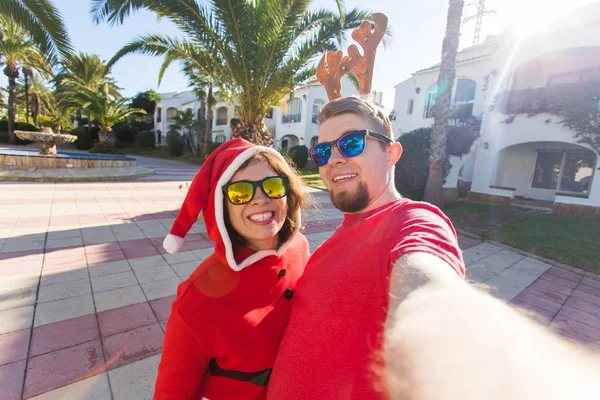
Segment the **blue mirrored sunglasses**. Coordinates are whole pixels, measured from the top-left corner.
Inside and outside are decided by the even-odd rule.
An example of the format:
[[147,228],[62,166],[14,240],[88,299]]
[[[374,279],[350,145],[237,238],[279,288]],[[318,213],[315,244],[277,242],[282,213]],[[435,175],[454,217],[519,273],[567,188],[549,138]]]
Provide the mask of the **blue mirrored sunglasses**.
[[364,153],[366,141],[366,136],[370,136],[377,140],[386,143],[393,143],[393,140],[386,136],[369,130],[361,130],[357,131],[349,132],[334,141],[320,143],[310,149],[310,156],[313,163],[318,167],[326,165],[331,156],[332,148],[333,146],[337,147],[341,155],[345,157],[354,157]]

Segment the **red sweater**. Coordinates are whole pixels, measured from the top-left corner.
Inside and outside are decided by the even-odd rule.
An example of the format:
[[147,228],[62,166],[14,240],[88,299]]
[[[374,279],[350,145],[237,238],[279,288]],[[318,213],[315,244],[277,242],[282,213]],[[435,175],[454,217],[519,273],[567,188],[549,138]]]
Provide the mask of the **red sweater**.
[[[297,234],[283,254],[267,256],[238,272],[233,271],[214,254],[201,263],[188,279],[179,286],[166,329],[165,340],[153,399],[197,399],[206,398],[212,400],[238,399],[266,399],[266,387],[280,340],[289,318],[296,282],[302,273],[309,256],[308,242],[303,235]],[[236,253],[235,258],[240,262],[256,252],[242,247]]]
[[376,372],[381,370],[380,352],[384,325],[387,313],[391,270],[396,261],[404,255],[413,252],[430,253],[443,260],[463,278],[465,268],[454,230],[448,218],[438,209],[428,204],[401,199],[369,212],[345,216],[342,224],[331,237],[315,251],[298,283],[290,320],[280,345],[269,389],[269,399],[277,400],[306,399],[331,400],[370,400],[384,398]]

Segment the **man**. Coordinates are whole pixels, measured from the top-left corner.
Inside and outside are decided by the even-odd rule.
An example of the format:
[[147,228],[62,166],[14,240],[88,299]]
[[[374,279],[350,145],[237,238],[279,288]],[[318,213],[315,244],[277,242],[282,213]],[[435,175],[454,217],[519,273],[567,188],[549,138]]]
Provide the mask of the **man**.
[[282,339],[268,389],[268,399],[324,399],[475,400],[597,398],[600,391],[600,360],[598,356],[562,339],[499,301],[467,285],[463,280],[465,269],[454,231],[449,221],[437,208],[401,198],[394,188],[394,165],[402,153],[401,145],[392,142],[390,122],[377,107],[363,100],[348,98],[327,103],[319,113],[319,143],[310,153],[320,168],[320,174],[336,207],[345,212],[344,221],[334,234],[315,251],[296,287],[290,321]]
[[269,386],[269,399],[371,399],[383,397],[383,388],[377,384],[383,363],[379,356],[383,343],[383,333],[389,309],[391,314],[412,289],[416,289],[432,275],[436,281],[447,281],[451,285],[462,285],[465,269],[455,232],[448,218],[436,207],[402,198],[394,187],[394,167],[402,153],[401,145],[393,141],[390,121],[377,106],[367,101],[355,98],[346,98],[327,103],[319,112],[319,144],[311,150],[311,158],[319,167],[321,178],[329,190],[333,205],[345,213],[344,220],[336,232],[315,251],[296,287],[290,321],[281,343]]

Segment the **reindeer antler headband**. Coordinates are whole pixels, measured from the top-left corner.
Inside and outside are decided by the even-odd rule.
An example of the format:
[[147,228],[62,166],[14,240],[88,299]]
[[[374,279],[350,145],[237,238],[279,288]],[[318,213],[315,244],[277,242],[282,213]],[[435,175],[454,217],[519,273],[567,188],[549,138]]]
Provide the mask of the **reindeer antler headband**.
[[343,51],[331,52],[326,52],[320,61],[316,71],[316,76],[326,89],[329,101],[341,98],[341,78],[347,73],[352,71],[357,78],[359,83],[359,93],[362,95],[369,95],[371,88],[374,65],[377,47],[381,41],[387,30],[388,20],[387,16],[381,13],[374,13],[372,16],[375,28],[372,32],[371,27],[370,21],[363,21],[360,26],[352,32],[352,38],[362,46],[364,55],[361,55],[356,45],[349,46],[348,51],[348,56],[343,56]]

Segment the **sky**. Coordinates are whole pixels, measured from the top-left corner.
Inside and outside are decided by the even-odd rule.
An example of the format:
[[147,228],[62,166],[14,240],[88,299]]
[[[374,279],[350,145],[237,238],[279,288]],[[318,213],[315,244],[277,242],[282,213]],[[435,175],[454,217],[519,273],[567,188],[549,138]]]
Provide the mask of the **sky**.
[[[383,104],[386,109],[393,108],[394,86],[411,76],[414,71],[439,63],[441,56],[441,47],[445,31],[448,0],[371,0],[367,1],[345,0],[346,9],[357,7],[375,12],[382,12],[388,16],[392,35],[387,47],[378,49],[372,89],[383,92]],[[74,48],[78,51],[98,54],[103,59],[108,60],[123,46],[138,35],[148,33],[178,34],[177,30],[168,20],[157,21],[155,14],[144,11],[137,12],[125,20],[123,25],[112,27],[105,23],[94,25],[89,14],[89,0],[52,0],[64,18]],[[120,86],[124,95],[129,97],[140,91],[153,89],[161,93],[184,90],[187,86],[187,80],[174,63],[167,71],[159,87],[158,72],[163,58],[137,55],[130,55],[121,59],[112,69],[112,73]],[[557,13],[564,9],[594,2],[590,0],[487,0],[487,8],[498,11],[484,19],[482,38],[490,34],[500,33],[505,23],[512,20],[524,25],[530,20],[539,20],[539,14]],[[461,48],[472,45],[474,22],[468,22],[462,25]],[[335,9],[335,2],[331,0],[313,0],[311,7]],[[464,18],[476,13],[475,5],[468,5],[476,0],[465,0]],[[0,74],[0,86],[5,87],[7,83],[5,75]]]

